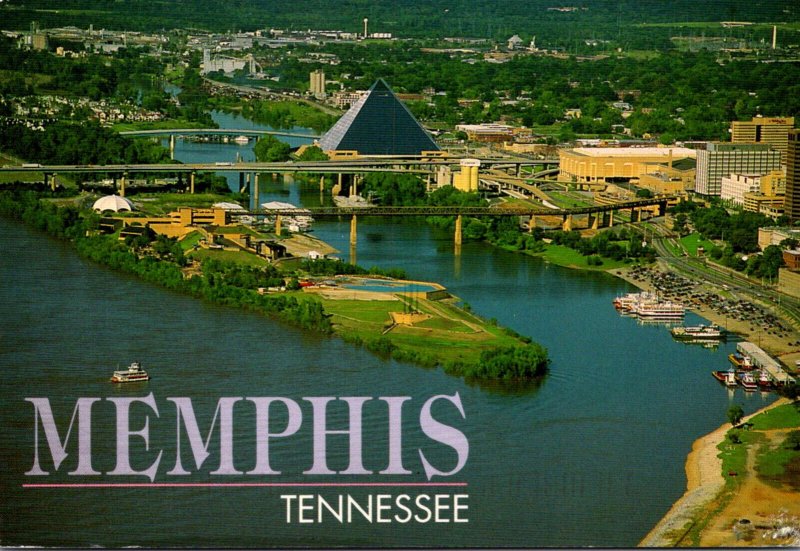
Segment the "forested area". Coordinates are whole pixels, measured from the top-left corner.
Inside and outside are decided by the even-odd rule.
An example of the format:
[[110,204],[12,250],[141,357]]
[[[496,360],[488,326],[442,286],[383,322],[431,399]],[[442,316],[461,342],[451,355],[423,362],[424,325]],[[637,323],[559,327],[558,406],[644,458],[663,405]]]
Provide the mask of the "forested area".
[[79,122],[61,121],[47,125],[43,130],[35,130],[21,123],[13,121],[2,121],[0,125],[0,150],[8,152],[25,159],[32,159],[41,164],[105,165],[110,164],[141,163],[145,164],[169,161],[169,152],[158,144],[148,140],[134,140],[121,135],[92,121]]
[[491,0],[351,0],[337,4],[334,11],[326,0],[297,0],[293,2],[276,2],[268,0],[194,0],[187,2],[171,0],[68,0],[60,3],[57,12],[48,0],[8,0],[3,13],[6,28],[27,29],[30,20],[38,20],[49,27],[69,25],[85,27],[92,22],[96,28],[148,30],[195,27],[216,31],[236,29],[249,30],[271,27],[293,29],[334,29],[352,32],[360,31],[362,18],[368,17],[376,32],[389,32],[397,36],[423,38],[454,36],[506,39],[516,33],[526,38],[531,36],[570,49],[581,38],[607,39],[629,48],[667,48],[674,29],[638,26],[643,23],[743,20],[765,22],[798,19],[798,5],[791,0],[776,0],[756,3],[743,0],[717,0],[714,9],[708,9],[707,4],[684,0],[665,2],[639,2],[635,0],[586,0],[570,3],[571,10],[547,0],[528,0],[524,2],[499,2]]

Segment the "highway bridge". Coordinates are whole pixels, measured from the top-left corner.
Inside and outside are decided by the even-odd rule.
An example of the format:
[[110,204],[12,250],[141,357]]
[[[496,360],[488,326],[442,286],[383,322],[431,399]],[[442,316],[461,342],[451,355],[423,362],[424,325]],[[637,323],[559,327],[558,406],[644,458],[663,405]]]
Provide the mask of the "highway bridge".
[[176,129],[157,129],[143,130],[123,131],[119,132],[120,135],[132,137],[163,136],[188,135],[212,135],[257,136],[270,135],[297,138],[305,138],[311,140],[318,139],[322,136],[317,135],[284,131],[248,129],[230,129],[208,128],[180,128]]
[[[275,173],[355,173],[378,172],[382,169],[395,172],[412,171],[431,173],[441,166],[458,167],[462,158],[413,156],[377,157],[378,156],[321,161],[251,162],[179,163],[151,164],[76,165],[44,165],[36,163],[27,163],[20,166],[6,165],[0,168],[0,173],[21,173],[29,172],[50,174],[69,173],[108,174],[182,173],[186,174],[200,172]],[[516,171],[523,166],[558,165],[559,159],[521,160],[486,158],[480,159],[481,167],[491,168],[496,166]]]

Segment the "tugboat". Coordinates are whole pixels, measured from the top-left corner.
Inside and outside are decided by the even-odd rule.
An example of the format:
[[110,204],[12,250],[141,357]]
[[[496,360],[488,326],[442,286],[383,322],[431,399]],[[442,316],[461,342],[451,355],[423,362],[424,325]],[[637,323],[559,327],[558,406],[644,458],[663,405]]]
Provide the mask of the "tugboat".
[[733,369],[726,371],[713,371],[712,373],[713,377],[728,387],[735,387],[738,383],[737,384],[735,373]]
[[758,384],[754,377],[753,373],[748,371],[736,375],[737,380],[741,384],[745,391],[751,392],[758,390]]
[[138,362],[133,362],[128,368],[127,370],[121,371],[114,371],[114,373],[110,380],[113,383],[122,383],[143,382],[148,381],[150,377],[147,372],[143,370]]
[[761,369],[759,374],[758,385],[760,389],[765,391],[774,390],[775,386],[772,380],[766,370]]
[[749,356],[743,356],[737,353],[731,353],[728,357],[733,366],[740,370],[747,371],[754,369],[752,362]]

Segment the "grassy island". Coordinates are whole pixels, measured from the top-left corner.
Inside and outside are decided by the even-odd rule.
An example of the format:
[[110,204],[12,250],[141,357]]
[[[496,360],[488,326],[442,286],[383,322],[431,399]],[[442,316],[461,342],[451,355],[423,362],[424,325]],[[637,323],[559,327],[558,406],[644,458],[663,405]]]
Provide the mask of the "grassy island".
[[[332,259],[271,261],[242,249],[214,244],[209,246],[211,235],[205,227],[188,233],[180,240],[157,234],[145,226],[109,229],[109,220],[86,208],[87,197],[56,197],[51,193],[2,191],[0,195],[0,214],[8,215],[59,238],[72,241],[81,256],[120,271],[136,275],[147,281],[220,304],[256,311],[309,330],[339,336],[380,356],[430,367],[441,367],[449,374],[476,381],[529,381],[546,374],[548,362],[546,349],[510,329],[501,327],[493,320],[485,320],[458,305],[458,300],[434,283],[434,292],[407,292],[420,282],[407,282],[403,270],[366,269]],[[287,245],[294,239],[243,226],[228,227],[221,237],[235,234]],[[365,275],[386,287],[378,290],[359,288]],[[206,193],[203,197],[210,204],[227,198]]]

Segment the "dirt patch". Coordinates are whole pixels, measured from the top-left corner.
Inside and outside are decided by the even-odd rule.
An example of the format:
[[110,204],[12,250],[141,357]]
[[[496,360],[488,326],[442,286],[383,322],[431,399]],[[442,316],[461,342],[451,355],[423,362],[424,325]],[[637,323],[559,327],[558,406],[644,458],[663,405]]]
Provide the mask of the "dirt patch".
[[[755,466],[757,446],[751,446],[748,451],[747,472],[740,487],[729,503],[709,524],[701,535],[700,545],[714,547],[753,546],[774,545],[782,543],[772,539],[771,535],[780,517],[800,517],[800,494],[794,489],[783,486],[776,487],[769,484],[756,475]],[[772,446],[781,445],[786,434],[785,430],[763,431]],[[747,519],[747,530],[741,529],[741,525],[737,526],[741,519]]]

